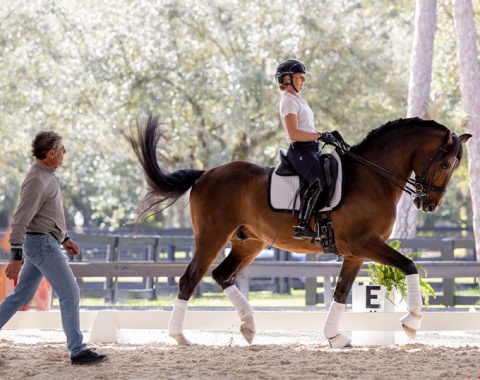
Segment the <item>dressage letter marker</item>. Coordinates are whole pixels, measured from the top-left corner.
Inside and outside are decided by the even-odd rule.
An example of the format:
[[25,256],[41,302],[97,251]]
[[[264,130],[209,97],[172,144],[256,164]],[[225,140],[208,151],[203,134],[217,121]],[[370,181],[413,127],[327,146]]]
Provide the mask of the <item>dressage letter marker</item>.
[[381,290],[381,287],[377,285],[366,285],[365,292],[366,290],[366,301],[365,305],[366,309],[380,309],[382,303],[378,303],[379,299],[379,294]]

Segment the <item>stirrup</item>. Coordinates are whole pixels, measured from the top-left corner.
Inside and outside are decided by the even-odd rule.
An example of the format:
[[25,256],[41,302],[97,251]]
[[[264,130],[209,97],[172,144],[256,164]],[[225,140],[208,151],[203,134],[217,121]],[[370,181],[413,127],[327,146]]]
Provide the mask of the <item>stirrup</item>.
[[304,240],[308,238],[309,239],[317,239],[318,237],[318,233],[317,233],[310,228],[311,227],[307,225],[305,226],[297,225],[293,236],[296,239]]
[[295,230],[293,236],[294,239],[303,240],[307,239],[303,236],[303,231],[305,227],[298,226],[294,226],[295,228]]

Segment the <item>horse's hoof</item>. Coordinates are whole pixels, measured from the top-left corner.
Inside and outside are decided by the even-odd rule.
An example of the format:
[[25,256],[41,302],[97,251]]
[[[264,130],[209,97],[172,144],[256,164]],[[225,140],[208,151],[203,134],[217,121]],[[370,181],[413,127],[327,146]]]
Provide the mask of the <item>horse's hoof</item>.
[[241,332],[243,336],[249,344],[252,344],[253,340],[255,336],[256,332],[253,316],[244,319],[241,324],[240,328],[240,332]]
[[406,326],[407,325],[402,324],[403,329],[406,334],[409,338],[414,339],[416,338],[416,334],[417,330],[415,330]]
[[410,312],[404,316],[400,319],[400,321],[404,330],[408,337],[414,339],[416,335],[416,331],[418,331],[419,330],[422,318],[422,315],[416,315]]
[[343,334],[339,334],[332,338],[329,338],[328,341],[330,345],[331,348],[352,348],[351,340]]
[[178,345],[187,346],[191,346],[192,344],[189,340],[185,338],[184,334],[170,334],[170,337],[174,338],[178,344]]

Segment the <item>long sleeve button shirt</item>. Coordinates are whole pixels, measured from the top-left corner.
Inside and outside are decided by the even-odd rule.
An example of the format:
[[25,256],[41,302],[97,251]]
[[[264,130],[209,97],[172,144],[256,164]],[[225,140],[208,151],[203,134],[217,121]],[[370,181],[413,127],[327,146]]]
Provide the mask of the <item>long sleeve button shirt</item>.
[[22,248],[26,232],[32,232],[50,234],[54,236],[59,242],[63,242],[67,235],[63,204],[63,200],[61,190],[57,179],[54,175],[54,169],[35,159],[29,170],[21,187],[20,200],[12,220],[12,231],[10,237],[10,244],[12,248]]

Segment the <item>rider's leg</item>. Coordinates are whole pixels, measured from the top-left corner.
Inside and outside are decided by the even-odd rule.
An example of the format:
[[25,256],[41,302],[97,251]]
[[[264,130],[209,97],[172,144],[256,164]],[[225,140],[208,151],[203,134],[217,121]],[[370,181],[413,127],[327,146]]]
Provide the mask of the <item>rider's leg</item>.
[[310,220],[313,209],[322,190],[319,180],[317,180],[311,184],[307,190],[302,200],[300,208],[299,221],[296,227],[295,226],[294,238],[303,240],[307,238],[315,238],[319,237],[319,233],[312,230],[310,226]]

